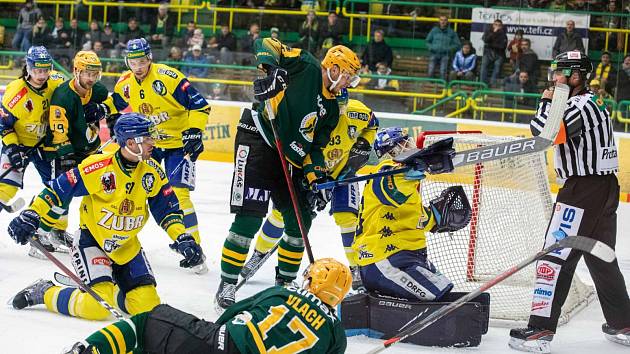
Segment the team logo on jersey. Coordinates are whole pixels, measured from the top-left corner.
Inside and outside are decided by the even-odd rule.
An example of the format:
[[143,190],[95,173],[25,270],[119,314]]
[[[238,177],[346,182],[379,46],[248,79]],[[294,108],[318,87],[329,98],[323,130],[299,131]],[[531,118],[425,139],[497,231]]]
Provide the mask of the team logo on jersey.
[[147,193],[151,193],[153,189],[155,181],[155,178],[153,174],[149,173],[145,173],[142,178],[142,185],[143,187]]
[[56,108],[55,111],[55,118],[61,118],[61,110],[58,108]]
[[121,247],[117,242],[116,240],[106,239],[105,238],[103,246],[103,250],[108,253],[110,253]]
[[33,111],[34,110],[34,106],[32,101],[30,98],[26,100],[24,104],[24,107],[29,113]]
[[357,132],[357,127],[352,125],[348,126],[348,135],[351,139],[355,139]]
[[146,115],[149,115],[153,113],[153,106],[150,104],[145,102],[140,105],[138,109],[139,112]]
[[127,99],[129,100],[130,98],[130,88],[129,84],[127,84],[123,86],[123,96]]
[[304,116],[301,122],[299,130],[305,140],[309,142],[309,143],[313,141],[314,137],[317,120],[317,112],[311,112]]
[[113,172],[105,172],[101,177],[101,184],[103,188],[103,190],[106,194],[110,194],[114,192],[116,188],[116,185],[115,176]]
[[152,87],[155,93],[161,96],[162,96],[166,95],[167,91],[165,84],[161,81],[160,80],[156,80],[152,82]]
[[[326,155],[327,160],[329,160],[331,161],[333,166],[337,161],[342,158],[343,154],[343,150],[337,148],[329,150]],[[332,166],[328,166],[331,167],[333,167]]]
[[134,211],[135,205],[133,201],[126,198],[121,202],[121,203],[118,210],[120,215],[130,214]]
[[85,136],[88,143],[92,143],[96,141],[99,137],[99,127],[96,126],[92,124],[89,124],[86,130]]

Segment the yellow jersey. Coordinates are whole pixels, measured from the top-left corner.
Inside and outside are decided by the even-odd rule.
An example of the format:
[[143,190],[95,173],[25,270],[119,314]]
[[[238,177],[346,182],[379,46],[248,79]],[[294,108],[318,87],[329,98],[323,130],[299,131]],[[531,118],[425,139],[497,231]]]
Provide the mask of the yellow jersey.
[[2,134],[2,141],[4,145],[19,144],[30,147],[36,145],[46,134],[50,102],[52,96],[55,89],[65,81],[64,77],[58,72],[52,71],[46,84],[39,90],[35,89],[23,78],[15,79],[7,85],[2,100],[2,110],[0,110],[0,134]]
[[323,151],[326,167],[330,176],[336,179],[345,167],[349,156],[350,150],[360,136],[372,144],[375,138],[378,127],[378,121],[372,112],[373,111],[360,101],[352,99],[349,100],[346,112],[340,115],[339,121],[337,125],[330,135],[330,139]]
[[131,71],[124,72],[116,84],[114,90],[113,97],[115,108],[119,112],[128,110],[144,114],[155,123],[159,132],[166,135],[167,139],[156,141],[156,146],[163,148],[179,148],[183,146],[181,139],[183,131],[192,127],[205,131],[210,110],[210,106],[204,97],[197,91],[180,71],[163,64],[152,63],[146,76],[142,82],[137,81]]
[[[357,255],[357,264],[363,266],[378,262],[402,250],[418,250],[426,247],[425,230],[430,230],[435,223],[434,217],[424,209],[419,191],[421,181],[416,178],[409,178],[404,174],[396,174],[370,180],[366,183],[363,193],[359,213],[359,222],[352,247]],[[401,167],[401,165],[389,160],[384,160],[377,167],[378,172]]]
[[156,222],[168,233],[170,238],[174,240],[185,231],[182,212],[179,206],[178,200],[165,174],[157,162],[152,159],[138,163],[136,167],[130,170],[123,166],[119,150],[113,153],[91,155],[75,168],[61,175],[50,183],[35,199],[31,206],[42,218],[40,222],[53,224],[56,215],[60,214],[74,196],[83,196],[80,208],[80,227],[89,230],[103,251],[117,264],[126,264],[139,252],[141,246],[137,235],[146,223],[150,210]]

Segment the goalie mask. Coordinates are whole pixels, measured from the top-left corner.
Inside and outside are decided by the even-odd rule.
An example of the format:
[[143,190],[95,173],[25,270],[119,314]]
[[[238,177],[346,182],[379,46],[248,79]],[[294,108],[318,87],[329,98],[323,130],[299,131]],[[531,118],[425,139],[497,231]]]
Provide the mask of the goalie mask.
[[373,145],[374,150],[378,158],[380,158],[387,154],[393,158],[400,154],[402,152],[414,146],[413,142],[405,130],[399,127],[390,127],[381,129],[377,133]]
[[323,258],[316,261],[307,268],[304,273],[304,283],[303,287],[318,297],[322,301],[331,307],[337,306],[343,299],[350,289],[352,282],[352,276],[349,268],[345,265],[332,258]]
[[436,233],[449,232],[454,232],[464,228],[468,225],[471,219],[471,208],[464,190],[461,186],[451,186],[442,191],[441,195],[430,202],[430,208],[435,218],[436,224],[430,231]]

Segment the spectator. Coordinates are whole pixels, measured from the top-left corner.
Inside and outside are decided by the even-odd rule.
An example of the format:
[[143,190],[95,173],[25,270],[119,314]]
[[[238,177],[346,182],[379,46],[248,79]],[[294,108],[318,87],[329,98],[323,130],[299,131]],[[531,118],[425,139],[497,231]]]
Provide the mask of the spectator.
[[398,80],[387,77],[391,75],[391,68],[389,68],[386,63],[380,62],[376,64],[377,69],[375,75],[384,77],[380,78],[372,78],[367,87],[380,90],[395,91],[399,91],[399,84]]
[[426,39],[427,46],[431,54],[429,59],[428,70],[428,76],[433,78],[436,64],[439,63],[440,67],[440,78],[446,79],[450,54],[451,55],[460,48],[461,44],[457,35],[448,25],[448,18],[445,16],[440,16],[438,25],[433,27]]
[[510,64],[512,67],[512,72],[516,72],[518,69],[518,63],[520,58],[522,54],[521,42],[523,38],[524,31],[520,29],[516,31],[513,39],[509,42],[508,47]]
[[554,11],[561,12],[565,11],[567,7],[565,0],[554,0],[554,1],[550,3],[548,7],[549,9]]
[[172,63],[175,62],[180,62],[183,60],[183,56],[182,51],[179,46],[174,46],[170,48],[170,50],[166,60],[170,62],[168,65],[173,67],[179,70],[181,70],[181,65],[178,63]]
[[241,49],[243,52],[252,53],[253,49],[253,44],[255,40],[259,38],[260,34],[260,28],[258,24],[256,23],[251,23],[248,31],[246,35],[241,40]]
[[85,33],[82,42],[83,50],[91,50],[93,43],[97,41],[101,42],[102,33],[99,27],[98,21],[92,20],[90,23],[89,31]]
[[[192,49],[184,59],[184,63],[191,64],[208,64],[208,60],[202,53],[202,48],[199,44],[192,45]],[[207,78],[208,74],[208,66],[189,66],[183,65],[183,73],[190,78]],[[199,82],[195,82],[195,87],[201,92],[203,96],[207,95],[207,87],[205,83]]]
[[371,80],[371,78],[366,76],[367,75],[372,75],[372,73],[367,65],[363,65],[357,74],[360,76],[360,80],[359,85],[356,87],[362,89],[368,88],[368,86]]
[[529,7],[536,8],[546,8],[550,0],[528,0]]
[[33,46],[48,46],[52,39],[51,32],[47,25],[46,21],[43,17],[39,17],[35,25],[32,30],[33,30],[32,37],[32,42],[31,40]]
[[575,50],[579,50],[580,52],[585,53],[582,37],[575,31],[575,23],[572,19],[566,22],[566,31],[558,36],[554,44],[552,52],[552,56],[555,58],[558,54],[566,52]]
[[194,30],[194,32],[193,36],[189,39],[187,43],[188,48],[189,52],[194,46],[198,46],[203,49],[205,42],[205,38],[202,29],[198,28]]
[[94,43],[93,41],[93,45],[91,49],[92,50],[100,57],[104,57],[105,56],[103,51],[104,49],[103,43],[99,41],[95,41]]
[[630,54],[624,57],[621,70],[619,70],[617,77],[617,86],[615,91],[616,95],[616,100],[619,101],[626,100],[630,100]]
[[477,58],[476,54],[471,42],[465,41],[462,46],[461,50],[456,53],[452,63],[452,68],[453,70],[450,74],[450,80],[460,80],[475,81],[475,70],[476,66]]
[[[481,81],[486,83],[491,86],[496,86],[496,83],[502,68],[502,65],[505,59],[505,52],[507,44],[507,36],[503,28],[503,24],[501,20],[497,19],[490,28],[485,31],[482,37],[484,44],[484,48],[481,67]],[[490,80],[488,80],[488,71],[492,65],[492,72]]]
[[275,39],[280,40],[279,35],[279,29],[276,27],[272,27],[270,30],[270,34],[271,38]]
[[212,52],[218,52],[219,58],[220,63],[225,64],[234,64],[234,57],[233,53],[237,50],[237,40],[235,36],[229,29],[228,25],[223,25],[219,34],[211,38],[208,46]]
[[518,62],[518,71],[524,71],[528,73],[530,81],[531,81],[535,84],[538,82],[540,70],[540,65],[538,61],[538,57],[536,53],[531,49],[531,40],[524,38],[521,41],[520,47],[521,45],[522,54]]
[[328,15],[326,23],[322,27],[320,35],[320,42],[319,44],[323,52],[325,52],[330,48],[341,43],[343,31],[342,25],[339,21],[337,14],[332,10]]
[[[529,79],[529,74],[525,71],[513,74],[506,79],[504,85],[504,92],[529,93],[537,93],[537,88],[535,84]],[[535,98],[524,97],[520,96],[515,96],[507,99],[512,101],[512,105],[508,100],[508,106],[515,107],[519,105],[523,105],[529,107],[533,107],[535,103]]]
[[208,97],[211,100],[228,100],[228,98],[226,94],[225,95],[225,90],[222,84],[218,83],[215,83],[211,85],[211,91]]
[[575,0],[567,2],[568,9],[572,10],[573,11],[588,11],[588,4],[586,0]]
[[121,34],[120,38],[119,46],[126,48],[126,44],[129,40],[133,39],[144,38],[144,33],[139,26],[138,22],[135,17],[129,18],[126,30]]
[[182,47],[186,46],[186,44],[193,35],[196,28],[196,23],[193,21],[189,21],[187,24],[186,28],[182,30],[180,38],[182,36],[179,46]]
[[[618,29],[622,28],[623,18],[619,16],[621,13],[620,9],[617,5],[617,0],[610,0],[606,5],[606,7],[603,11],[609,14],[600,18],[599,19],[599,23],[592,23],[591,26],[602,27],[612,29]],[[609,48],[615,48],[620,51],[623,50],[625,37],[622,33],[611,33],[608,39],[609,43],[608,44]],[[599,49],[604,48],[606,40],[606,32],[597,32],[595,40],[590,42],[595,46],[592,47]]]
[[60,17],[55,20],[55,25],[51,33],[51,39],[52,47],[56,49],[64,48],[66,43],[69,39],[69,33],[67,29],[65,29],[64,24],[63,18]]
[[614,77],[616,70],[612,64],[611,60],[611,56],[609,52],[603,52],[601,56],[601,62],[598,64],[591,77],[591,79],[596,80],[600,83],[603,88],[608,92],[612,92],[612,88],[614,88],[614,84],[615,80]]
[[16,31],[12,41],[12,45],[16,50],[27,51],[30,46],[31,48],[31,41],[33,32],[33,28],[39,17],[42,17],[42,11],[36,7],[33,0],[26,0],[22,8],[20,9],[18,14]]
[[83,37],[84,39],[84,32],[78,26],[78,20],[74,17],[70,22],[69,40],[66,42],[65,47],[77,51],[81,48],[82,42]]
[[589,89],[600,98],[603,99],[611,99],[613,98],[611,94],[608,91],[601,87],[600,81],[596,79],[594,79],[590,81],[589,85]]
[[168,11],[168,4],[163,3],[158,6],[158,14],[151,19],[150,28],[151,38],[151,44],[165,49],[169,44],[177,25],[175,15],[169,16]]
[[299,33],[300,38],[297,47],[304,49],[314,54],[317,52],[317,47],[319,39],[319,23],[316,17],[314,10],[309,10],[305,20],[302,24],[300,28]]
[[385,43],[383,30],[379,29],[374,32],[373,39],[368,45],[364,51],[361,59],[363,65],[367,65],[370,71],[376,71],[376,64],[380,62],[386,63],[387,67],[390,68],[392,67],[393,59],[393,53],[391,47]]
[[101,42],[103,46],[104,49],[108,49],[110,50],[115,48],[116,43],[118,43],[118,40],[117,35],[113,30],[112,25],[108,22],[107,22],[104,27],[103,34],[102,32],[101,38]]

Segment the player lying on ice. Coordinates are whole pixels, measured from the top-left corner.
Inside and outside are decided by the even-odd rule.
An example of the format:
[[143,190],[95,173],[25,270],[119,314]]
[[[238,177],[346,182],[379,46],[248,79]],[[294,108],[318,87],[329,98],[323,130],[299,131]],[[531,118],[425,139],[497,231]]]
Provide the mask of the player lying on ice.
[[350,288],[352,280],[348,267],[331,258],[317,260],[305,270],[303,288],[274,286],[229,307],[214,324],[166,305],[160,305],[152,310],[112,324],[92,334],[84,341],[76,343],[66,354],[100,354],[123,353],[195,354],[199,353],[212,354],[263,353],[344,353],[346,348],[346,339],[344,331],[334,309],[342,300]]
[[[191,268],[203,260],[201,248],[185,230],[182,211],[166,175],[156,161],[150,158],[155,141],[159,137],[152,122],[139,113],[126,113],[118,119],[114,128],[116,139],[121,148],[112,153],[91,155],[77,166],[51,181],[26,210],[9,223],[8,233],[17,243],[26,244],[34,236],[42,219],[54,219],[62,214],[73,197],[83,196],[80,208],[80,235],[74,239],[72,250],[72,262],[78,276],[109,304],[117,304],[120,309],[133,315],[151,310],[160,303],[155,279],[137,236],[145,224],[150,210],[157,222],[175,242],[174,246],[185,258],[181,263]],[[54,286],[51,281],[39,280],[16,295],[12,301],[13,307],[17,309],[43,304],[51,311],[71,316],[95,320],[104,320],[111,314],[88,294],[76,288]]]
[[[439,142],[426,149],[428,154],[422,163],[424,167],[406,172],[372,179],[366,183],[360,205],[358,224],[353,245],[363,284],[368,292],[376,292],[383,295],[426,301],[438,300],[452,290],[453,284],[448,278],[440,273],[427,257],[426,232],[447,232],[456,231],[467,226],[472,212],[462,186],[447,187],[438,198],[431,200],[428,207],[423,205],[420,190],[425,168],[430,173],[445,173],[453,171],[451,156],[454,152],[451,139],[451,146],[444,146]],[[399,127],[383,128],[377,133],[374,145],[374,150],[379,158],[387,155],[391,157],[380,162],[376,170],[380,172],[404,166],[391,160],[406,150],[415,147],[409,136]],[[417,161],[408,161],[412,166]]]

